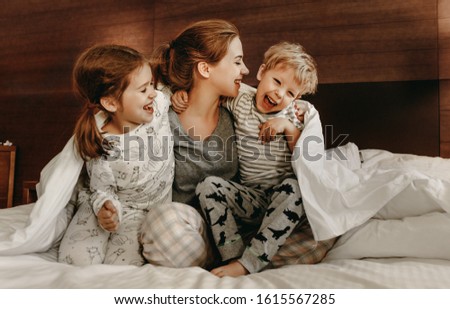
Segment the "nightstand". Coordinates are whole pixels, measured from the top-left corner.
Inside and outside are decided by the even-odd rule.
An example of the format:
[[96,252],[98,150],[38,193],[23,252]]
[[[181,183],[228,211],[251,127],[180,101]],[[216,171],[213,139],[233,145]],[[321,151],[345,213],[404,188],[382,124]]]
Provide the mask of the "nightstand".
[[15,168],[16,150],[16,146],[8,146],[0,145],[0,208],[8,208],[13,206],[14,177]]

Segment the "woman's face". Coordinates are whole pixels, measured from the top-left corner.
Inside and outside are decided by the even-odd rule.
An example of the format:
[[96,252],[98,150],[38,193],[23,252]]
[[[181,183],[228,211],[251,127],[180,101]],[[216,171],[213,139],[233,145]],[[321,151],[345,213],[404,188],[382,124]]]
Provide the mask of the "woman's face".
[[238,95],[240,84],[244,75],[248,75],[249,71],[243,60],[243,53],[242,44],[238,36],[231,41],[226,54],[216,65],[210,65],[210,77],[213,87],[215,87],[219,95],[223,96],[234,97]]

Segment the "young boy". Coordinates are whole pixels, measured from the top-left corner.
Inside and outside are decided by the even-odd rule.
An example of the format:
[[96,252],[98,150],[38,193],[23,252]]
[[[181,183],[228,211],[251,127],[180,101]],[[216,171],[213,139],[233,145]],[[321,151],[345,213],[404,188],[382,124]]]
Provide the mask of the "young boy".
[[[260,271],[267,265],[300,221],[304,212],[300,190],[291,165],[291,153],[301,133],[301,124],[297,119],[295,106],[302,95],[315,92],[318,81],[315,60],[298,44],[283,42],[269,48],[264,55],[264,60],[257,73],[259,84],[257,89],[242,84],[238,97],[224,101],[226,106],[233,113],[240,169],[240,184],[213,176],[207,178],[197,186],[196,190],[204,216],[210,227],[219,252],[226,265],[213,269],[212,273],[220,277],[227,276],[238,276]],[[247,230],[258,231],[247,247],[243,238],[243,233]],[[173,105],[177,106],[177,98],[173,98]],[[178,101],[186,94],[178,94]]]

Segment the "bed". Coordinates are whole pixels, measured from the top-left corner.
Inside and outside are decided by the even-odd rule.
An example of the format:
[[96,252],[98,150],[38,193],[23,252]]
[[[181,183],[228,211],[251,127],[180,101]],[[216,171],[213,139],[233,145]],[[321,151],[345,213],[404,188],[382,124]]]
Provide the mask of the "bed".
[[325,151],[319,114],[310,104],[305,117],[305,129],[297,145],[293,163],[302,191],[307,215],[315,238],[321,240],[335,237],[337,241],[320,263],[310,264],[288,265],[237,278],[218,278],[198,267],[176,269],[146,264],[141,267],[131,266],[94,265],[85,267],[78,267],[57,262],[58,242],[68,222],[65,209],[81,170],[81,163],[73,156],[72,141],[68,142],[64,150],[48,163],[42,172],[38,188],[39,198],[35,203],[0,210],[0,288],[109,288],[146,289],[150,288],[211,289],[323,289],[350,288],[354,289],[403,288],[450,288],[450,163],[449,159],[391,153],[383,150],[371,149],[362,150],[350,143],[337,148]]

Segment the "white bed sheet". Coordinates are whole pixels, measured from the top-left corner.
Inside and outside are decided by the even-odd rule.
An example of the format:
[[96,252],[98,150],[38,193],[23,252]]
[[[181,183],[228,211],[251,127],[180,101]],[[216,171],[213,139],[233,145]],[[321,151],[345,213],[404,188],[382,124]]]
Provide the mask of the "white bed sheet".
[[217,278],[205,270],[197,267],[178,269],[155,266],[147,264],[141,267],[133,266],[97,265],[81,267],[58,263],[49,259],[49,254],[33,254],[11,257],[0,257],[0,288],[81,288],[85,289],[100,288],[145,288],[162,289],[166,288],[213,289],[230,288],[234,289],[249,288],[271,289],[290,288],[303,289],[307,288],[320,289],[349,288],[357,289],[364,288],[450,288],[450,261],[445,260],[401,258],[356,260],[352,259],[342,259],[332,260],[313,265],[293,265],[271,270],[238,278]]
[[[64,264],[56,262],[57,252],[57,243],[47,252],[7,256],[0,256],[0,288],[17,288],[21,289],[34,288],[182,288],[214,289],[219,288],[254,288],[269,289],[292,288],[313,288],[317,289],[338,288],[450,288],[450,259],[404,258],[379,258],[363,259],[369,252],[356,236],[363,235],[372,228],[369,222],[365,227],[342,237],[323,262],[315,265],[292,265],[238,278],[217,278],[205,270],[198,267],[176,269],[150,265],[140,266],[95,265],[83,267]],[[7,211],[0,211],[1,229],[14,229],[17,225],[26,221],[33,206],[33,204],[11,208]],[[372,249],[378,240],[381,245],[386,236],[371,233],[373,238],[366,246]],[[391,254],[385,250],[383,254]]]

